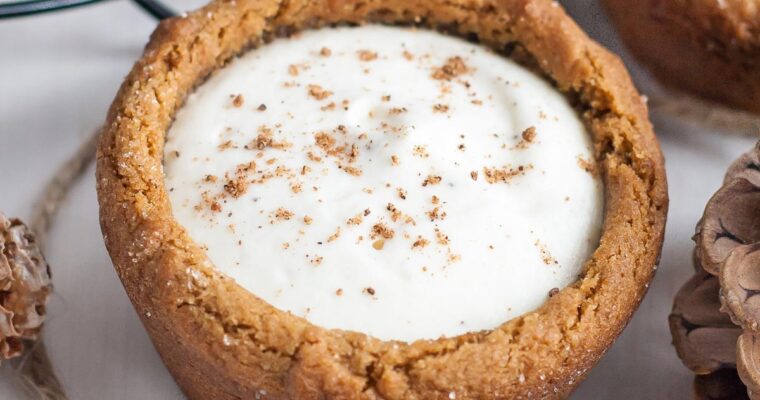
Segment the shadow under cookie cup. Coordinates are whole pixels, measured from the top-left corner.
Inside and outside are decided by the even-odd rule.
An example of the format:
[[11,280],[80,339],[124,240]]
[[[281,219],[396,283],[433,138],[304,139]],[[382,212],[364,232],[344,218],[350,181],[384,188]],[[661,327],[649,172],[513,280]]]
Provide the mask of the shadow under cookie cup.
[[[121,88],[109,112],[98,151],[97,182],[103,234],[114,265],[151,338],[175,379],[190,398],[453,398],[557,398],[567,395],[585,376],[625,326],[644,295],[659,257],[668,207],[663,160],[643,103],[620,61],[588,38],[553,1],[519,0],[477,3],[453,1],[243,1],[229,2],[217,1],[184,17],[163,21]],[[232,57],[281,35],[332,24],[359,24],[367,22],[412,25],[431,28],[478,41],[541,72],[572,100],[591,133],[605,186],[605,216],[600,244],[577,282],[554,295],[541,308],[507,322],[495,329],[435,340],[422,340],[411,343],[378,340],[359,333],[324,329],[271,306],[218,271],[172,216],[162,169],[164,135],[188,94]]]

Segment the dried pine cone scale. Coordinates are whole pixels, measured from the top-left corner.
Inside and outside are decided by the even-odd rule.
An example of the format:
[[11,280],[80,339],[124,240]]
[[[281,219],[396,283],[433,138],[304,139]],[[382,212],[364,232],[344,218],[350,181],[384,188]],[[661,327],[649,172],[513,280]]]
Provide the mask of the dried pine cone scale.
[[760,141],[758,141],[752,150],[744,154],[733,163],[729,168],[724,178],[724,185],[729,183],[734,180],[739,178],[743,178],[749,181],[756,186],[760,187]]
[[711,198],[706,207],[704,215],[697,228],[696,238],[700,261],[705,270],[714,275],[718,275],[724,262],[728,256],[736,247],[751,243],[760,242],[760,223],[760,190],[750,181],[743,177],[739,177],[726,184]]
[[722,369],[715,372],[704,375],[698,375],[694,382],[694,400],[748,400],[749,398],[735,369]]
[[46,262],[38,246],[33,233],[19,220],[11,219],[0,213],[0,362],[20,355],[24,351],[23,341],[36,339],[42,326],[45,315],[45,305],[52,288],[49,266]]
[[737,247],[729,256],[724,263],[719,276],[721,285],[721,301],[724,306],[723,310],[727,312],[735,323],[748,330],[756,331],[760,330],[760,280],[760,243]]
[[695,275],[681,288],[676,296],[673,310],[669,318],[670,329],[675,347],[685,366],[700,375],[712,373],[724,368],[734,368],[736,364],[734,347],[741,330],[733,324],[727,315],[719,311],[720,305],[718,299],[719,285],[717,278],[702,271]]
[[760,398],[760,338],[755,332],[745,331],[740,337],[737,343],[737,367],[738,373],[744,383],[747,387],[750,398],[755,399]]

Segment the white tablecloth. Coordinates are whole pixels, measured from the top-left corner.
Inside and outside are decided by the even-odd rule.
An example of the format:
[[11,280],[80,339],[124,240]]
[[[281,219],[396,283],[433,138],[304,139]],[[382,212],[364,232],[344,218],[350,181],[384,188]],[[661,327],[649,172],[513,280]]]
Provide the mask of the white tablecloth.
[[[53,170],[72,153],[85,136],[101,123],[120,82],[138,56],[156,22],[125,0],[119,0],[79,9],[41,16],[0,22],[0,209],[9,215],[28,219],[32,201]],[[57,370],[71,399],[182,399],[182,395],[159,359],[128,300],[105,252],[98,224],[92,165],[67,199],[52,231],[46,254],[53,268],[56,291],[49,308],[49,321],[45,329],[45,339]],[[691,273],[691,234],[708,198],[716,189],[729,162],[752,145],[754,139],[716,134],[656,113],[652,117],[666,157],[671,204],[661,266],[644,302],[624,333],[574,395],[573,399],[690,399],[692,376],[679,362],[672,347],[666,321],[674,293]],[[620,54],[622,49],[594,0],[568,0],[563,3],[592,36]],[[0,368],[0,399],[24,399],[12,382],[8,368]],[[642,88],[647,88],[646,77],[630,59],[626,58]],[[173,1],[174,6],[190,7],[200,1]]]

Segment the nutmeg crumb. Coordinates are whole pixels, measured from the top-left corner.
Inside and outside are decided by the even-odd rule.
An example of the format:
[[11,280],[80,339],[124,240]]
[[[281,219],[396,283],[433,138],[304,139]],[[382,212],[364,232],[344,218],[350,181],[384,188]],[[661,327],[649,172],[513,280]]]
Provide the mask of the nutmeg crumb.
[[[267,148],[282,149],[286,149],[292,147],[292,144],[286,141],[282,141],[278,142],[273,140],[272,135],[272,130],[268,127],[263,125],[258,128],[258,133],[257,137],[248,144],[244,146],[245,149],[250,150],[263,150]],[[260,154],[263,156],[263,153]]]
[[440,210],[440,207],[436,207],[431,210],[425,213],[429,217],[430,221],[434,221],[439,219],[442,220],[447,216],[447,213]]
[[243,106],[244,102],[244,98],[242,94],[237,94],[239,95],[234,96],[232,102],[233,106],[237,108],[239,108]]
[[515,147],[517,149],[524,149],[528,148],[530,144],[534,142],[537,132],[535,127],[529,127],[523,131],[521,135],[521,139]]
[[440,80],[449,80],[463,74],[467,73],[469,70],[464,61],[460,56],[449,57],[444,65],[440,67],[435,69],[431,75],[433,79]]
[[282,207],[279,207],[275,212],[275,218],[279,220],[289,220],[294,214],[294,213]]
[[332,149],[336,142],[334,138],[330,135],[325,132],[317,132],[314,136],[316,144],[324,151],[329,153]]
[[317,266],[322,264],[323,258],[322,256],[314,256],[310,261],[311,264]]
[[217,148],[221,151],[236,147],[232,141],[230,140],[226,140],[217,146]]
[[341,231],[340,227],[337,227],[336,231],[331,235],[328,237],[327,241],[328,243],[332,242],[336,240],[340,237]]
[[433,105],[433,111],[437,113],[445,113],[449,111],[449,106],[444,104],[439,104],[441,103]]
[[597,171],[596,164],[592,161],[587,160],[583,158],[580,154],[577,158],[578,165],[584,170],[593,176],[597,176]]
[[360,213],[348,219],[346,222],[347,225],[360,225],[363,221],[363,217],[361,213]]
[[395,222],[396,222],[401,218],[402,214],[392,203],[388,203],[386,208],[391,214],[391,220]]
[[533,141],[536,135],[536,128],[534,127],[530,127],[523,131],[521,135],[522,139],[529,143]]
[[247,190],[248,184],[243,177],[239,177],[234,180],[229,180],[224,186],[224,190],[228,193],[235,198],[242,196]]
[[379,236],[386,239],[390,239],[394,237],[395,231],[389,228],[382,223],[377,223],[372,227],[371,234],[371,238],[373,239]]
[[362,170],[358,168],[351,166],[345,166],[343,169],[344,171],[350,175],[355,176],[361,176],[362,174]]
[[429,185],[435,185],[440,183],[443,177],[439,176],[429,175],[428,176],[422,183],[422,187],[426,187]]
[[413,154],[422,158],[427,158],[429,157],[429,153],[427,151],[426,146],[422,145],[415,145],[413,148]]
[[532,165],[525,166],[521,165],[516,168],[505,167],[501,168],[490,167],[484,167],[483,172],[486,178],[486,180],[489,184],[500,183],[509,183],[512,178],[519,176],[524,175],[527,170],[532,168]]
[[539,250],[541,260],[547,265],[558,264],[558,262],[551,254],[546,246],[538,240],[533,243]]
[[420,236],[418,236],[418,237],[412,245],[412,249],[418,248],[422,248],[426,247],[429,243],[429,241],[425,239]]
[[373,52],[368,50],[359,50],[357,53],[360,60],[365,62],[374,60],[378,58],[377,52]]
[[332,96],[333,92],[323,89],[321,86],[314,84],[310,84],[307,86],[308,94],[318,100],[322,100],[326,98]]

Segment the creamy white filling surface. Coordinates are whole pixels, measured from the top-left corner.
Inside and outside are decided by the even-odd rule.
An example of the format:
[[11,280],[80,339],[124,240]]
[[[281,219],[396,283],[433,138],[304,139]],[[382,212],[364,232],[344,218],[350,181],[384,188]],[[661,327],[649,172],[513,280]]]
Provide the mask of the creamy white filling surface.
[[603,209],[603,186],[595,173],[590,136],[574,110],[554,87],[523,67],[480,46],[430,31],[374,26],[352,28],[326,28],[275,41],[234,60],[197,89],[188,99],[167,135],[164,158],[165,178],[175,217],[207,252],[216,267],[274,306],[324,327],[364,332],[381,339],[412,341],[494,328],[512,318],[537,308],[555,291],[575,281],[599,240]]

